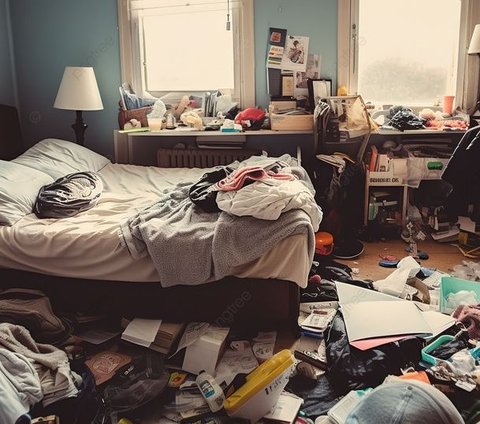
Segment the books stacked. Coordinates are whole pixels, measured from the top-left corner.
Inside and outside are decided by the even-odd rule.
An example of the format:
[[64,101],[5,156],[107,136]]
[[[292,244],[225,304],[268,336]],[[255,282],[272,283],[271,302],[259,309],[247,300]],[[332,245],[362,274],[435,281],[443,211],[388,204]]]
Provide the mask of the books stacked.
[[181,323],[164,322],[159,320],[149,320],[136,318],[131,320],[122,317],[121,326],[125,329],[122,335],[122,339],[148,348],[166,355],[170,353],[178,341],[185,328],[185,324]]
[[157,351],[166,355],[170,353],[173,349],[178,341],[185,328],[185,323],[180,323],[162,322],[162,323],[154,340],[150,346],[150,349]]

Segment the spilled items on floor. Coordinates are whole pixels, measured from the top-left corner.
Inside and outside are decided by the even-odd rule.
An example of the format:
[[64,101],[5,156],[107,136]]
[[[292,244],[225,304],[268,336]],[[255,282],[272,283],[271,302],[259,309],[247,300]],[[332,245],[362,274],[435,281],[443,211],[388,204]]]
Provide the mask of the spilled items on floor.
[[[22,417],[27,419],[53,416],[55,424],[89,422],[93,424],[208,423],[279,423],[300,424],[349,422],[356,417],[370,417],[370,408],[378,402],[377,393],[388,393],[388,399],[395,404],[402,390],[414,391],[421,398],[438,398],[451,423],[475,423],[478,416],[480,381],[480,285],[477,281],[464,279],[421,267],[411,255],[401,260],[387,278],[375,282],[354,278],[351,268],[331,260],[326,256],[313,264],[308,286],[301,290],[298,320],[299,338],[288,344],[282,331],[260,331],[221,327],[205,322],[175,323],[136,317],[109,319],[99,316],[58,317],[48,305],[48,298],[41,293],[13,292],[0,299],[7,302],[11,316],[21,316],[25,309],[24,298],[37,306],[35,316],[22,320],[23,325],[0,322],[0,379],[5,382],[1,387],[12,400],[0,413],[0,422],[10,424]],[[34,337],[50,337],[56,346],[38,343]],[[478,265],[468,263],[468,275],[474,275]],[[38,324],[49,318],[52,324],[43,324],[44,334],[38,331]],[[415,417],[414,405],[406,406],[405,413]]]

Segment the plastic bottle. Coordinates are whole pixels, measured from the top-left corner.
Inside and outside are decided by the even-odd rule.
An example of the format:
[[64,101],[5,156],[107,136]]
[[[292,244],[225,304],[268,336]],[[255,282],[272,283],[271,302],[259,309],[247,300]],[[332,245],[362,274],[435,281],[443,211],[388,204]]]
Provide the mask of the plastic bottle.
[[196,378],[196,383],[202,395],[206,401],[209,407],[212,412],[216,412],[220,410],[223,406],[225,398],[223,391],[219,385],[213,377],[209,374],[202,370]]

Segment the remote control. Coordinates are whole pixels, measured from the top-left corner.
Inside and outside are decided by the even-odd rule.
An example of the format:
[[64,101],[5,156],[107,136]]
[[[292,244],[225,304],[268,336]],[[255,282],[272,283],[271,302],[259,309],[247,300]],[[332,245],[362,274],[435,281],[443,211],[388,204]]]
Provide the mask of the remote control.
[[322,370],[327,370],[327,363],[322,360],[319,355],[315,352],[303,350],[302,351],[296,350],[295,349],[294,354],[295,358],[302,361],[306,362]]

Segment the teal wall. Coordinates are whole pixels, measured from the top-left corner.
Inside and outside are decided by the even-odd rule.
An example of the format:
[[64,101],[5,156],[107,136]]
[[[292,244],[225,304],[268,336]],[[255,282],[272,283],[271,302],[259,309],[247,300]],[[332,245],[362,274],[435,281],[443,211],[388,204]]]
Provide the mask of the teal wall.
[[[117,24],[117,0],[1,0],[0,6],[9,1],[14,47],[19,107],[22,120],[22,129],[25,142],[28,146],[46,137],[56,137],[74,140],[74,134],[70,126],[75,120],[75,112],[54,109],[53,104],[65,66],[93,66],[95,71],[105,110],[83,113],[88,126],[85,145],[100,153],[111,157],[113,153],[113,129],[117,128],[118,88],[121,79],[120,74],[119,43]],[[337,0],[255,0],[255,13],[256,104],[264,107],[268,105],[265,65],[269,27],[286,28],[290,34],[310,37],[309,52],[321,54],[321,77],[332,78],[334,88],[336,83],[337,41]],[[1,32],[4,27],[0,13],[0,62],[3,68],[4,57]]]
[[332,79],[332,87],[336,87],[337,51],[337,0],[254,0],[255,8],[255,48],[256,102],[258,106],[267,107],[269,100],[267,92],[265,63],[267,51],[268,31],[270,27],[282,28],[287,29],[288,33],[293,35],[310,37],[309,42],[309,53],[321,55],[321,77]]
[[14,82],[12,72],[12,59],[9,41],[9,25],[8,4],[8,0],[0,0],[0,104],[15,105]]
[[103,111],[84,112],[84,119],[89,126],[85,135],[85,145],[102,154],[109,156],[113,156],[113,129],[117,127],[118,91],[120,80],[119,40],[117,26],[117,0],[14,0],[10,3],[20,110],[22,121],[22,130],[27,146],[47,137],[55,137],[73,140],[75,135],[70,127],[75,120],[75,111],[53,109],[53,105],[65,66],[93,66],[104,106]]

